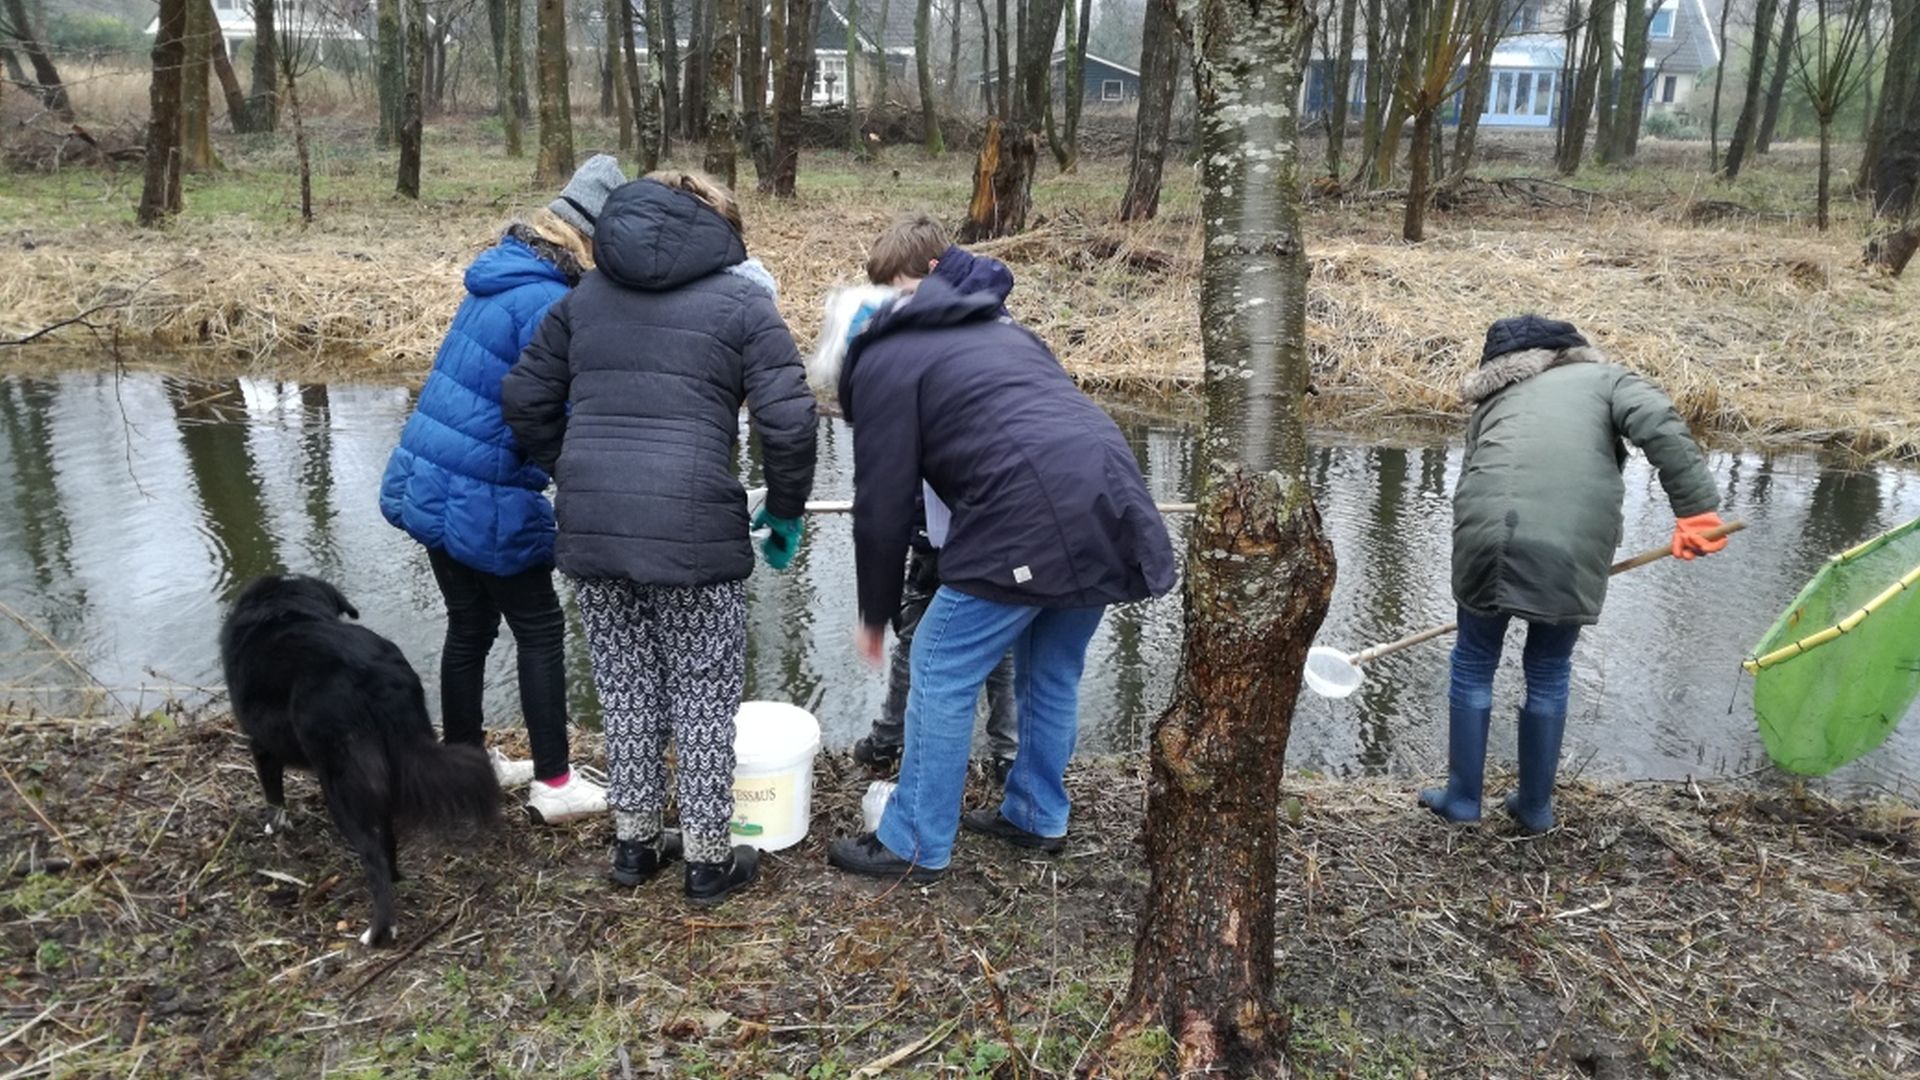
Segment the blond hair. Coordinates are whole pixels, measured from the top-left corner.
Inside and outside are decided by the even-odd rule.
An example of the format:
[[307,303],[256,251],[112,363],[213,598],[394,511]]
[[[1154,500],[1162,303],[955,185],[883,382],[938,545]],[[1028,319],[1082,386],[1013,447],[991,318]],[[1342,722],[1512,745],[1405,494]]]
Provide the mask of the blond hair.
[[925,212],[900,216],[883,231],[870,248],[866,263],[866,271],[869,281],[876,285],[890,285],[900,276],[916,279],[928,276],[930,265],[951,246],[946,228]]
[[736,197],[728,187],[705,173],[679,170],[661,170],[646,174],[643,178],[692,195],[724,218],[737,234],[744,237],[744,225]]
[[526,222],[527,227],[538,236],[575,259],[582,272],[593,270],[595,265],[590,239],[571,224],[543,206],[529,215]]

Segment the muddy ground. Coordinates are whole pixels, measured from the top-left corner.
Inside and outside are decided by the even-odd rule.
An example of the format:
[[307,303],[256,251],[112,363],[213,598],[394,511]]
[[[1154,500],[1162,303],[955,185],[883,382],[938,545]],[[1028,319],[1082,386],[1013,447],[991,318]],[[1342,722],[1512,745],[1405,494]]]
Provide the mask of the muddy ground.
[[[305,778],[289,780],[297,830],[269,838],[249,762],[229,719],[174,712],[119,725],[10,715],[0,749],[10,787],[0,799],[0,937],[5,946],[0,1067],[7,1076],[850,1076],[876,1062],[903,1076],[1153,1075],[1164,1046],[1151,1035],[1117,1047],[1104,1037],[1127,981],[1133,913],[1145,879],[1136,841],[1144,799],[1141,761],[1080,761],[1070,779],[1077,801],[1069,851],[1047,859],[964,836],[948,880],[929,889],[848,879],[823,865],[824,842],[854,828],[865,773],[841,756],[820,759],[812,837],[768,860],[764,883],[712,913],[689,909],[672,879],[621,892],[605,884],[607,823],[537,830],[512,813],[496,835],[406,842],[399,944],[377,952],[356,943],[367,912],[363,881]],[[1839,807],[1788,792],[1670,784],[1574,785],[1561,798],[1562,828],[1527,840],[1502,823],[1451,829],[1417,811],[1402,785],[1300,777],[1290,786],[1280,876],[1279,994],[1292,1005],[1294,1069],[1299,1076],[1911,1076],[1920,1062],[1914,1007],[1920,943],[1920,814],[1895,804]]]

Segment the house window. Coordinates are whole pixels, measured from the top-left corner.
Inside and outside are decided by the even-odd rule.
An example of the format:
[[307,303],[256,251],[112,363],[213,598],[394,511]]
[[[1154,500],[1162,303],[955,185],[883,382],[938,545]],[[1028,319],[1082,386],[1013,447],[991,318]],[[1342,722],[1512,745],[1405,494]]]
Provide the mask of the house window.
[[1542,72],[1536,74],[1532,114],[1543,117],[1550,115],[1555,77],[1552,73]]
[[1674,34],[1674,9],[1662,7],[1652,18],[1649,28],[1649,37],[1656,39],[1665,39],[1672,38]]
[[215,8],[220,11],[232,11],[236,9],[238,0],[215,0]]
[[1101,89],[1101,101],[1106,102],[1120,102],[1124,100],[1124,84],[1122,80],[1112,79],[1102,80]]
[[1668,75],[1663,77],[1660,100],[1664,104],[1671,104],[1675,102],[1677,89],[1677,76]]
[[1508,33],[1524,33],[1536,30],[1540,23],[1541,15],[1539,5],[1528,3],[1516,9],[1510,18],[1506,28]]

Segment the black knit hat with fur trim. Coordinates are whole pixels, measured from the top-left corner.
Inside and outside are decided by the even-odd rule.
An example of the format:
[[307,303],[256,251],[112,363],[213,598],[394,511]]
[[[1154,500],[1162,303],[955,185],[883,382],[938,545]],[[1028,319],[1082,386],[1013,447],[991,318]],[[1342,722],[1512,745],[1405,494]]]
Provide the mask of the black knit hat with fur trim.
[[1496,321],[1488,328],[1481,360],[1483,366],[1502,355],[1528,349],[1562,349],[1587,346],[1588,342],[1571,323],[1530,314]]

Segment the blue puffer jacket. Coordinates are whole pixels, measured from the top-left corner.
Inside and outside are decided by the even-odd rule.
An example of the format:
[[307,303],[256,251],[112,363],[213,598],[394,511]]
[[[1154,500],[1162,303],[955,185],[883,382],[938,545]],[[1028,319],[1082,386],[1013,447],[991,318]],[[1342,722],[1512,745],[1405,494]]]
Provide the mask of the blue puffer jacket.
[[525,457],[501,416],[500,384],[541,323],[549,307],[569,291],[564,273],[511,235],[476,259],[464,275],[467,292],[385,472],[380,499],[383,516],[422,544],[481,572],[502,576],[553,565],[554,511],[545,494],[549,476]]

